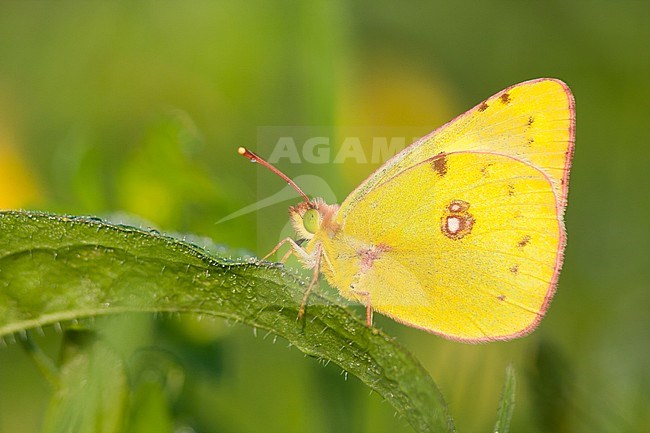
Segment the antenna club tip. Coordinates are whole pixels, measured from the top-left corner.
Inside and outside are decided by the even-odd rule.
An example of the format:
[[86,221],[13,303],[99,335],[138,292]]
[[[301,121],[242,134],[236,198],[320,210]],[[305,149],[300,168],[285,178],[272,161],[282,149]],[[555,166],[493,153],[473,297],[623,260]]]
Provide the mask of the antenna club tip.
[[244,155],[248,152],[246,148],[244,147],[239,147],[237,151],[240,155]]

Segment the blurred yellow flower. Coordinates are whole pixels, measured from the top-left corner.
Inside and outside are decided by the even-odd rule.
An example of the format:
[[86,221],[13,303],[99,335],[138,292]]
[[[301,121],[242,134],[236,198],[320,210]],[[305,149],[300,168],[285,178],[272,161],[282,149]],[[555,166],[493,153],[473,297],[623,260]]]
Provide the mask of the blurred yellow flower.
[[[455,105],[455,92],[446,81],[412,60],[393,54],[382,53],[370,56],[355,64],[352,69],[343,73],[345,79],[340,83],[336,117],[338,138],[335,145],[351,164],[345,164],[341,170],[346,182],[352,185],[357,184],[388,159],[422,136],[427,134],[451,118],[458,109]],[[340,163],[345,158],[338,158]]]
[[26,165],[9,134],[0,126],[0,209],[10,209],[21,208],[34,203],[40,198],[40,193],[35,180],[32,175],[29,169]]

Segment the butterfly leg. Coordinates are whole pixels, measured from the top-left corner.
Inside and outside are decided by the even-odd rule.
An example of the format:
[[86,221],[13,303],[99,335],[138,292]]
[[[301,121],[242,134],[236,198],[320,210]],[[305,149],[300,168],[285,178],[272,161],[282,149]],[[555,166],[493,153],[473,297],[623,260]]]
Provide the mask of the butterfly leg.
[[299,308],[297,320],[301,320],[304,315],[307,302],[311,291],[318,281],[319,277],[320,267],[320,261],[322,256],[321,251],[321,247],[320,245],[315,249],[316,255],[316,260],[311,280],[308,287],[305,291]]
[[366,308],[366,324],[368,327],[372,327],[373,321],[373,311],[371,301],[371,296],[369,292],[363,291],[353,290],[353,292],[363,298],[365,302]]
[[285,262],[291,254],[296,255],[306,266],[313,268],[313,272],[312,277],[308,286],[304,293],[299,309],[297,319],[299,320],[304,316],[305,310],[309,295],[312,289],[318,281],[322,254],[322,248],[319,244],[312,253],[309,253],[291,238],[287,237],[281,241],[274,247],[272,251],[261,259],[265,260],[276,252],[277,252],[279,248],[288,243],[290,245],[290,249],[284,255],[281,260],[281,264]]
[[370,303],[369,302],[366,306],[366,325],[371,328],[373,325],[373,311],[372,307]]
[[301,246],[296,243],[292,238],[288,237],[280,241],[268,254],[264,256],[261,260],[267,260],[271,256],[277,252],[283,245],[289,243],[291,248],[285,254],[280,261],[281,263],[285,263],[288,258],[291,254],[294,254],[300,258],[304,258],[308,255]]
[[286,263],[286,260],[293,254],[295,254],[292,248],[290,248],[283,256],[280,260],[280,263]]

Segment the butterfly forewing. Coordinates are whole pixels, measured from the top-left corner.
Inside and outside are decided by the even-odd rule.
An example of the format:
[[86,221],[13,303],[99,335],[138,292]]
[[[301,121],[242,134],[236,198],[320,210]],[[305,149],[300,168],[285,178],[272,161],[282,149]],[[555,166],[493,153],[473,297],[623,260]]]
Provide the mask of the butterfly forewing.
[[341,208],[340,217],[345,218],[350,208],[376,187],[409,168],[442,152],[467,151],[484,151],[514,157],[534,166],[548,176],[562,210],[565,204],[568,185],[568,175],[573,151],[575,134],[575,118],[574,99],[569,89],[563,82],[553,79],[537,79],[512,86],[498,93],[405,149],[378,169],[345,200]]

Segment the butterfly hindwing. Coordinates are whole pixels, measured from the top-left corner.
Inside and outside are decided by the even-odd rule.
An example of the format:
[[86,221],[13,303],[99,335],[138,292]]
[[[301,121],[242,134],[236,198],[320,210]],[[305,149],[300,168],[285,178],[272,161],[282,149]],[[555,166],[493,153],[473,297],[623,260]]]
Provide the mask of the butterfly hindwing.
[[404,323],[459,340],[476,341],[512,338],[530,331],[541,318],[553,293],[561,261],[561,252],[564,245],[564,232],[551,178],[547,173],[514,157],[477,150],[443,153],[403,170],[366,193],[364,198],[349,208],[336,236],[323,242],[324,263],[322,270],[329,281],[347,297],[370,303],[374,309]]

